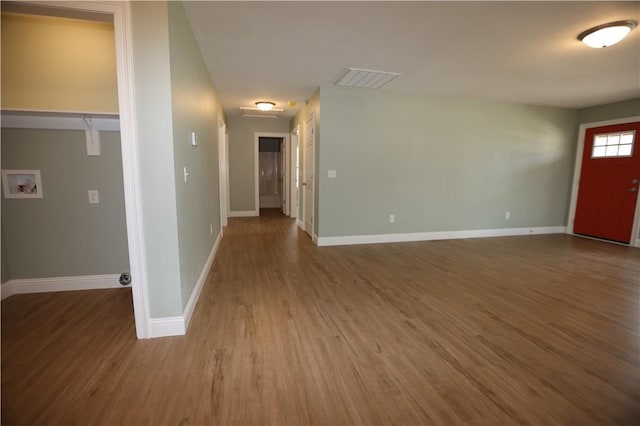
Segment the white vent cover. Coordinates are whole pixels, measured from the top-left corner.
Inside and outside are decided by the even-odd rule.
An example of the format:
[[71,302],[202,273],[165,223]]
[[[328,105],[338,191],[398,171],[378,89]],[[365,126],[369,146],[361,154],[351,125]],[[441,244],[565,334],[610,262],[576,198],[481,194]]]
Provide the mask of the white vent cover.
[[285,109],[279,109],[273,108],[268,111],[263,111],[256,107],[239,107],[240,112],[242,117],[247,118],[279,118],[284,110]]
[[354,87],[360,87],[377,89],[383,86],[401,74],[397,73],[371,70],[354,68],[350,68],[346,75],[336,82],[335,84],[339,86]]

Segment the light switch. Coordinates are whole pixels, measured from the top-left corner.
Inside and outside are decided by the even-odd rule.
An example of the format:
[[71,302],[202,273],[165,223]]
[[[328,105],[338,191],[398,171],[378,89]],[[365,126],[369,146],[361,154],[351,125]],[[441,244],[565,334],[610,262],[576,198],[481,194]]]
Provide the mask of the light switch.
[[336,178],[336,170],[328,170],[328,178]]
[[191,134],[191,145],[195,147],[196,145],[197,147],[197,136],[196,132],[192,131]]
[[89,203],[92,204],[99,204],[99,194],[98,190],[89,190],[88,193]]
[[189,174],[186,167],[185,166],[183,170],[184,178],[184,182],[186,183],[188,182],[188,178]]

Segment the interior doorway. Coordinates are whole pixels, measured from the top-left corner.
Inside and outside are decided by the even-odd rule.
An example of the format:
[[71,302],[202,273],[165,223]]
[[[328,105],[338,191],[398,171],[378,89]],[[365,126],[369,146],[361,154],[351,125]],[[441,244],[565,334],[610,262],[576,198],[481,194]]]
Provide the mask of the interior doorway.
[[314,191],[315,137],[315,114],[313,113],[304,121],[303,132],[303,162],[304,162],[302,183],[303,187],[303,218],[304,230],[312,239],[314,235]]
[[18,5],[22,13],[30,13],[63,17],[102,20],[105,16],[113,21],[115,42],[116,72],[122,171],[127,236],[126,236],[128,251],[136,335],[140,338],[149,338],[149,309],[146,268],[144,264],[145,254],[142,230],[142,211],[137,152],[138,153],[135,124],[135,106],[133,102],[133,90],[131,40],[131,12],[129,3],[74,2],[70,1],[49,6],[42,3],[31,3],[25,2]]
[[288,158],[289,133],[277,133],[255,132],[255,198],[256,214],[260,216],[260,209],[278,209],[280,213],[286,215],[290,212],[289,197],[287,193],[287,184],[290,174],[290,170]]
[[283,161],[284,151],[284,139],[271,137],[259,137],[259,205],[260,209],[269,208],[277,208],[283,211],[284,207],[284,174],[283,169],[285,165]]

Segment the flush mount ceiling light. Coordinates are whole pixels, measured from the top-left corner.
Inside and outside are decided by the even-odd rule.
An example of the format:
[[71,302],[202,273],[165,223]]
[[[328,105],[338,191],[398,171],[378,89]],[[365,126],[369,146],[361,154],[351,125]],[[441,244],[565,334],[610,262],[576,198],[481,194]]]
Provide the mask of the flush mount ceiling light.
[[255,103],[256,107],[262,111],[268,111],[272,109],[275,105],[275,103],[268,101],[260,101]]
[[595,48],[604,48],[617,43],[626,37],[629,32],[637,26],[637,21],[627,20],[625,21],[619,21],[603,24],[589,29],[579,34],[577,38],[590,47]]

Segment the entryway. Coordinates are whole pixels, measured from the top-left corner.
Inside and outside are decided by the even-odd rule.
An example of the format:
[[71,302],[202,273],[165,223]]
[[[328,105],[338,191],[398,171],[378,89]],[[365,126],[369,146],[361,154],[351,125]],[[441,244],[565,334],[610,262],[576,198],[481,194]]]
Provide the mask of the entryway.
[[628,244],[632,243],[638,231],[634,229],[636,218],[640,177],[640,150],[637,145],[640,132],[640,122],[631,122],[586,128],[584,135],[581,166],[573,227],[573,233]]

